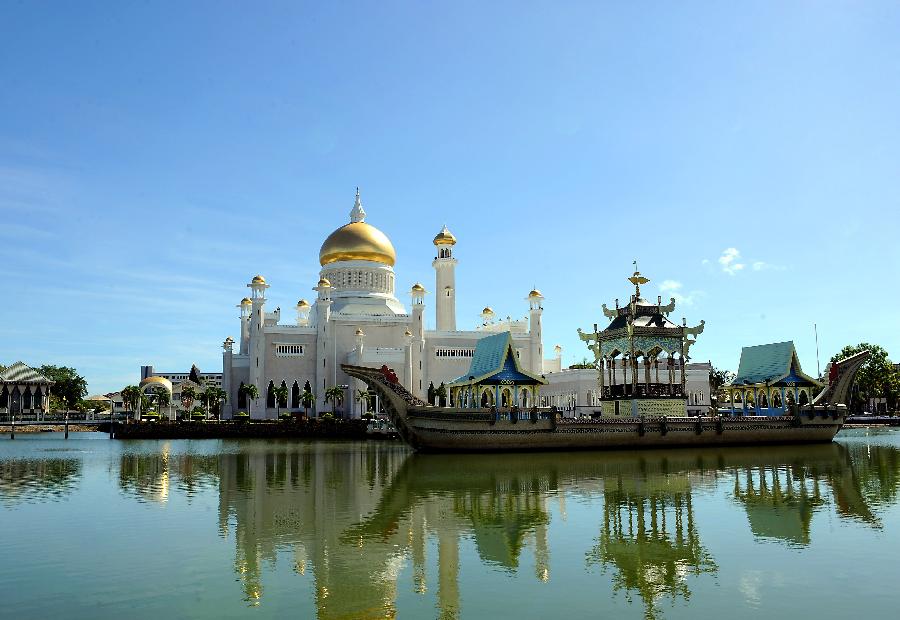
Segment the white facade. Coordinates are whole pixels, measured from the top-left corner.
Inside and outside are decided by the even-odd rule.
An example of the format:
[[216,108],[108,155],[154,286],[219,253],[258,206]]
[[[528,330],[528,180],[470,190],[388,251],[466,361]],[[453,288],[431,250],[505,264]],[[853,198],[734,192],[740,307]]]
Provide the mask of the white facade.
[[[592,369],[564,369],[560,371],[546,373],[548,385],[541,387],[542,406],[558,407],[567,418],[600,413],[600,387],[598,381],[598,370]],[[712,366],[708,363],[687,363],[686,368],[685,386],[686,402],[686,414],[692,416],[709,414],[711,405],[710,396],[710,374]],[[616,381],[624,382],[623,370],[619,368],[616,372]],[[643,374],[643,364],[638,364],[639,371]]]
[[[224,343],[222,386],[229,397],[223,411],[226,418],[241,410],[249,412],[253,418],[273,418],[277,414],[271,398],[267,398],[270,387],[286,386],[290,393],[281,411],[305,411],[299,399],[307,383],[316,398],[315,412],[330,412],[334,404],[324,402],[327,388],[344,385],[344,401],[337,409],[345,416],[360,417],[364,404],[356,396],[366,385],[345,375],[339,368],[342,363],[379,368],[384,365],[394,370],[401,381],[415,395],[425,400],[429,385],[446,384],[467,372],[477,340],[488,333],[510,329],[519,359],[527,370],[540,374],[544,369],[541,321],[543,296],[534,290],[527,297],[529,320],[498,322],[482,314],[482,323],[472,330],[458,330],[456,325],[455,238],[445,226],[434,239],[436,330],[425,330],[426,289],[418,283],[409,291],[410,309],[396,296],[393,247],[382,233],[365,222],[366,216],[358,196],[348,224],[335,231],[323,244],[320,254],[320,278],[313,303],[302,300],[296,305],[296,318],[290,323],[282,322],[281,309],[268,310],[266,292],[270,285],[259,275],[248,284],[251,296],[240,303],[240,339],[236,342],[229,338]],[[261,396],[250,404],[239,397],[240,385],[253,383]]]

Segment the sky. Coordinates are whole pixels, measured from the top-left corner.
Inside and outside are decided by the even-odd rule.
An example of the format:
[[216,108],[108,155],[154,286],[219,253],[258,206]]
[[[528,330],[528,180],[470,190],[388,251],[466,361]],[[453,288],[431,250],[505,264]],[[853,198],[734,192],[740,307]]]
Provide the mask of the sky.
[[[0,314],[0,363],[59,364],[77,367],[96,394],[137,382],[142,363],[163,371],[221,371],[223,339],[240,334],[237,305],[257,272],[268,278],[269,307],[281,306],[289,320],[298,298],[314,299],[320,243],[347,220],[357,185],[370,223],[385,231],[395,246],[398,297],[406,304],[414,281],[434,290],[432,238],[445,223],[457,237],[458,327],[473,328],[484,305],[515,319],[527,315],[526,294],[535,285],[544,293],[544,348],[562,344],[565,365],[589,355],[575,332],[604,322],[600,304],[628,299],[633,260],[648,279],[644,296],[677,297],[674,319],[707,322],[691,358],[736,370],[742,346],[793,339],[805,371],[816,371],[815,324],[822,367],[843,345],[875,341],[900,361],[898,270],[900,266],[900,4],[893,2],[257,2],[23,2],[0,3],[0,255],[6,287]],[[428,297],[427,321],[434,325],[433,297]]]

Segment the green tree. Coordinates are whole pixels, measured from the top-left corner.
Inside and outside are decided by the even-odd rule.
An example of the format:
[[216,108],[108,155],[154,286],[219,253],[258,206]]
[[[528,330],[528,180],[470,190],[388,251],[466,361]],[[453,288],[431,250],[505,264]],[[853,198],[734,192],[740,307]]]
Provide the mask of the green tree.
[[51,395],[55,395],[66,409],[74,409],[77,405],[87,394],[87,382],[74,368],[64,366],[44,365],[39,369],[42,374],[55,383],[51,388]]
[[286,404],[289,393],[289,388],[283,384],[274,388],[273,392],[275,396],[276,412],[276,418],[278,418],[280,409],[282,403]]
[[581,362],[569,365],[569,369],[596,369],[596,364],[591,362],[585,357],[584,357]]
[[848,345],[830,359],[830,364],[865,350],[870,351],[869,357],[859,370],[855,378],[854,384],[861,402],[853,403],[853,392],[851,392],[851,411],[856,405],[856,410],[868,403],[870,398],[886,398],[888,410],[895,410],[900,392],[900,377],[891,362],[885,349],[878,345],[869,344],[864,342],[857,345]]
[[336,417],[336,407],[341,405],[343,403],[344,395],[344,390],[338,386],[329,387],[325,392],[325,397],[324,399],[326,403],[330,401],[332,404],[332,415]]
[[124,407],[131,412],[135,411],[141,401],[141,393],[138,386],[131,385],[124,388],[121,392]]
[[258,387],[254,384],[243,384],[239,389],[239,396],[247,400],[248,409],[248,413],[252,418],[252,402],[260,397]]
[[208,388],[213,392],[211,393],[212,401],[211,402],[215,404],[215,414],[217,420],[221,421],[221,413],[222,405],[227,402],[227,391],[217,387]]
[[163,386],[157,386],[152,388],[148,396],[149,403],[157,405],[157,413],[162,414],[162,409],[168,406],[171,400],[169,392]]
[[310,408],[315,402],[315,397],[309,389],[305,389],[301,396],[301,402],[305,410],[305,414],[308,418]]
[[189,375],[189,380],[201,387],[206,383],[201,379],[200,374],[200,369],[193,363]]
[[193,404],[193,403],[197,396],[196,391],[192,385],[183,385],[181,388],[180,399],[184,413],[185,418],[189,417],[189,413]]
[[716,401],[712,404],[717,407],[720,402],[725,401],[725,392],[723,388],[734,380],[736,374],[729,370],[720,369],[713,367],[710,372],[710,392],[711,400]]
[[370,392],[366,389],[358,389],[355,394],[355,400],[360,403],[363,407],[363,412],[362,417],[368,416],[371,398]]
[[435,395],[437,399],[437,404],[442,407],[446,406],[447,388],[443,382],[435,389]]

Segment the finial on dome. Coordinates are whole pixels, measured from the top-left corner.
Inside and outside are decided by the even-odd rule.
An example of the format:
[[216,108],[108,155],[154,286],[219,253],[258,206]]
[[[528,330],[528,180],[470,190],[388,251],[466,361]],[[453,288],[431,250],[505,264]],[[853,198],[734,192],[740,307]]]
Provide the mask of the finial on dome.
[[356,190],[355,201],[353,209],[351,210],[350,217],[351,223],[357,223],[365,221],[366,215],[361,203],[359,188],[357,186]]

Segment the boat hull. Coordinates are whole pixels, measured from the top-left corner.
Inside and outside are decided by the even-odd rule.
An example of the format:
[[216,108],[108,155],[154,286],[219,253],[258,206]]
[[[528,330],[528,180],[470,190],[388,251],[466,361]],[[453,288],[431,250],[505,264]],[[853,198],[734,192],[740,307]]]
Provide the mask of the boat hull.
[[467,452],[630,449],[650,448],[831,442],[842,426],[843,418],[820,417],[801,420],[793,417],[751,418],[747,417],[725,418],[672,418],[646,421],[634,420],[610,420],[583,422],[558,422],[550,420],[501,420],[493,421],[448,419],[449,415],[420,415],[413,412],[406,419],[404,438],[415,450],[429,452]]

